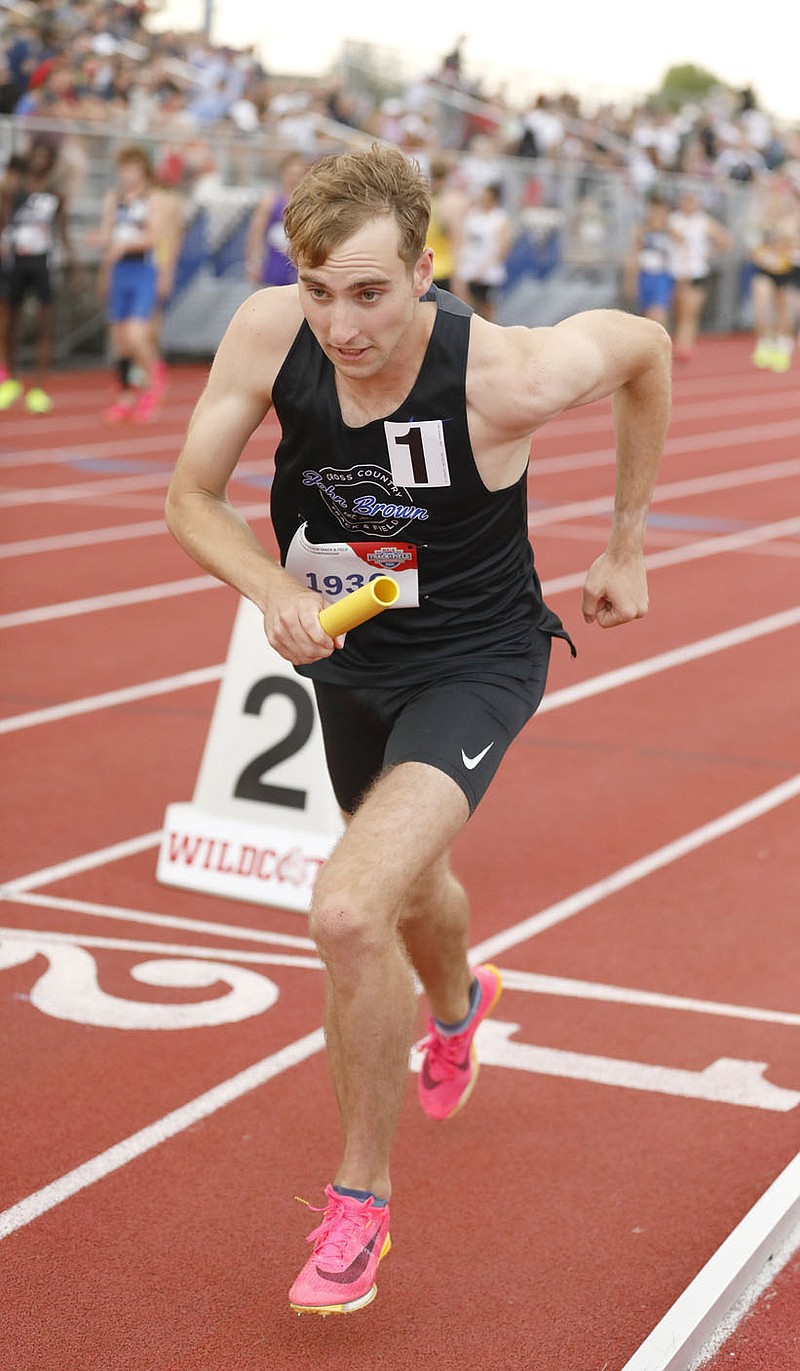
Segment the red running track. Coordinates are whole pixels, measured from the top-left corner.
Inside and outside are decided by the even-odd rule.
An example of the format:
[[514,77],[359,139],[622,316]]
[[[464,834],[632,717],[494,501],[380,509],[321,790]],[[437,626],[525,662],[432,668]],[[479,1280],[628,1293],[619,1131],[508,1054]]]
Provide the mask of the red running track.
[[[0,1255],[6,1311],[3,1364],[40,1370],[215,1371],[349,1367],[471,1371],[486,1364],[557,1371],[618,1371],[797,1150],[800,1079],[797,928],[800,877],[797,714],[800,424],[796,379],[751,371],[746,340],[707,340],[694,364],[676,373],[674,415],[650,529],[652,614],[642,623],[607,635],[580,622],[578,582],[603,543],[614,466],[608,405],[566,415],[536,438],[529,506],[539,570],[579,647],[577,663],[556,646],[545,708],[524,732],[455,852],[473,899],[473,946],[502,965],[508,985],[484,1042],[481,1084],[464,1115],[440,1129],[421,1117],[410,1088],[395,1154],[394,1251],[380,1273],[378,1302],[356,1319],[295,1321],[285,1300],[310,1225],[294,1194],[316,1202],[337,1158],[338,1128],[320,1039],[321,977],[300,916],[160,887],[154,879],[156,839],[167,803],[191,796],[235,609],[235,596],[206,580],[171,542],[160,521],[166,484],[202,373],[176,369],[166,408],[151,426],[117,432],[97,426],[98,378],[59,377],[55,415],[38,421],[11,411],[0,434],[4,670],[0,704],[4,777],[0,1023],[6,1045],[0,1178]],[[709,1363],[782,1371],[797,1363],[795,1257]],[[253,441],[231,491],[262,533],[276,431],[269,420]],[[707,1071],[720,1059],[735,1064],[727,1098],[713,1098]],[[93,697],[142,687],[122,704]],[[133,973],[154,965],[154,984]]]

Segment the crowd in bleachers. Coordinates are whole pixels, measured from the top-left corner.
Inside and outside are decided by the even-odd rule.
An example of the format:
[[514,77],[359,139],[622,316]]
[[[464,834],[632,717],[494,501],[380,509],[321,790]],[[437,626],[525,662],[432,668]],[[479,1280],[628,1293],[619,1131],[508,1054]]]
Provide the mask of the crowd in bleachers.
[[460,43],[432,70],[385,99],[370,93],[368,83],[296,80],[267,71],[253,48],[234,50],[211,44],[202,33],[156,31],[146,0],[0,0],[0,115],[77,120],[123,128],[135,136],[168,132],[212,136],[260,133],[280,138],[308,156],[320,151],[334,124],[390,140],[414,153],[423,164],[442,152],[476,152],[478,179],[490,179],[492,159],[511,156],[590,164],[602,170],[624,172],[635,190],[645,193],[664,173],[683,172],[703,179],[747,181],[780,167],[800,185],[800,128],[782,129],[749,91],[716,90],[703,101],[687,101],[677,112],[649,101],[627,109],[608,104],[588,114],[574,94],[536,96],[525,106],[483,88],[465,73]]
[[[775,120],[751,91],[714,87],[704,98],[660,98],[596,105],[571,94],[535,93],[525,104],[475,79],[464,59],[462,40],[427,72],[399,82],[396,61],[381,69],[378,53],[352,48],[330,78],[304,78],[268,71],[254,48],[233,49],[214,44],[201,32],[164,31],[156,24],[157,5],[137,0],[0,0],[0,115],[10,115],[13,135],[5,150],[26,155],[43,139],[58,151],[50,181],[72,216],[96,216],[100,195],[108,190],[119,146],[135,142],[147,151],[160,190],[172,189],[195,230],[178,273],[180,287],[205,261],[214,275],[237,274],[253,283],[270,281],[263,255],[280,232],[286,161],[302,167],[324,153],[379,137],[414,155],[430,178],[433,190],[432,236],[443,278],[489,318],[505,294],[505,322],[563,316],[563,311],[616,301],[669,318],[672,298],[692,304],[695,331],[711,273],[727,259],[743,303],[750,298],[750,273],[757,272],[755,328],[773,362],[774,341],[794,334],[800,296],[800,128]],[[567,283],[549,305],[542,295],[508,303],[517,281],[547,278],[558,265]],[[643,262],[655,243],[662,259],[662,299],[647,307],[641,292]],[[684,286],[672,258],[687,234],[706,243]],[[688,227],[674,228],[680,199],[700,192]],[[78,232],[78,254],[84,259],[91,235]],[[735,326],[738,317],[728,303],[724,325]],[[653,213],[664,225],[647,225]],[[712,228],[717,215],[725,231]]]

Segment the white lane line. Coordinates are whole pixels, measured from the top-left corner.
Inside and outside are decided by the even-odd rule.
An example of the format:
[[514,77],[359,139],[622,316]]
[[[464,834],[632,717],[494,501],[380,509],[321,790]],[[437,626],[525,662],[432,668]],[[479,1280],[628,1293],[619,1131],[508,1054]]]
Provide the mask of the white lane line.
[[[687,543],[646,556],[645,560],[648,571],[747,549],[773,540],[792,537],[800,533],[800,516]],[[582,588],[586,577],[585,571],[563,575],[543,583],[543,593],[547,596]]]
[[[172,466],[161,471],[119,476],[111,476],[54,487],[36,487],[0,492],[0,508],[33,504],[54,503],[142,490],[169,483]],[[668,439],[664,449],[665,456],[690,453],[747,444],[758,441],[763,443],[800,435],[800,419],[746,427],[719,432]],[[608,447],[594,452],[578,454],[565,458],[552,458],[551,462],[590,465],[601,465],[614,458]],[[688,494],[723,488],[719,474],[697,479]],[[734,476],[759,470],[751,467],[740,473],[729,473],[729,484],[733,483]],[[159,440],[163,445],[178,450],[172,439]],[[81,458],[91,454],[91,444],[81,448]],[[535,459],[530,474],[532,480],[536,479],[537,467]],[[570,470],[569,466],[557,465],[552,470]],[[794,470],[784,473],[790,475],[800,468],[800,464],[794,463]],[[110,451],[111,445],[103,444],[100,451]],[[787,464],[765,464],[764,470],[781,465]],[[240,466],[234,478],[242,477],[243,470]],[[764,480],[776,478],[764,476]]]
[[166,599],[193,593],[219,589],[225,584],[213,576],[200,575],[169,582],[139,587],[126,591],[116,592],[69,601],[40,606],[28,610],[11,612],[0,616],[0,629],[18,627],[97,612]]
[[[710,475],[666,483],[656,487],[650,504],[670,502],[696,495],[788,478],[800,474],[800,459],[789,459]],[[614,505],[614,495],[608,495],[570,503],[529,510],[528,526],[534,528],[539,525],[612,512]]]
[[[755,442],[765,443],[800,434],[800,424],[796,421],[782,422],[708,433],[668,438],[664,448],[664,457],[684,455],[751,444]],[[529,480],[535,481],[538,474],[555,474],[606,465],[614,465],[615,459],[613,431],[606,446],[589,452],[538,459],[536,455],[536,435],[534,435]]]
[[[223,584],[214,578],[206,576],[191,578],[99,596],[41,606],[0,616],[0,628],[15,627],[135,604],[143,601],[167,598],[185,593],[187,587],[192,590],[204,590]],[[800,458],[786,461],[667,484],[656,489],[652,502],[669,501],[709,491],[779,479],[800,473]],[[611,511],[613,507],[613,496],[603,497],[529,512],[528,525],[534,527]],[[760,537],[788,536],[794,528],[794,520],[762,526],[763,534],[755,529],[719,537],[719,551],[735,550],[739,542],[725,544],[725,539],[741,540],[741,547],[758,542]],[[575,574],[544,585],[547,593],[557,593],[559,589],[572,589],[577,583]],[[694,556],[711,556],[718,544],[716,538],[694,545],[701,548]],[[682,549],[675,549],[661,564],[672,565],[691,559],[688,553],[683,557],[679,555]],[[262,513],[269,514],[269,505],[265,502]],[[668,553],[652,555],[666,558]]]
[[[0,559],[54,552],[155,536],[170,536],[165,520],[161,518],[74,532],[66,534],[42,536],[0,545]],[[237,512],[246,518],[255,518],[269,513],[269,502],[262,501],[256,504],[236,506]]]
[[158,830],[127,839],[38,870],[27,875],[4,882],[3,891],[8,895],[29,891],[37,887],[50,884],[127,857],[141,853],[160,844],[163,832]]
[[[173,451],[176,457],[185,436],[185,425],[181,425],[171,433],[147,435],[85,443],[73,436],[67,430],[65,445],[63,428],[58,446],[33,449],[0,455],[0,469],[18,467],[25,469],[33,465],[71,465],[86,459],[102,461],[117,457],[136,456],[146,452]],[[262,439],[273,439],[281,432],[276,419],[274,424],[264,423],[256,430],[249,441],[253,443]]]
[[[704,1000],[574,979],[500,968],[504,989],[546,996],[669,1010],[793,1027],[800,1026],[800,1014]],[[275,965],[315,970],[323,970],[323,962],[317,957],[257,952],[246,948],[218,948],[188,944],[105,937],[92,934],[76,934],[8,926],[0,928],[0,939],[73,945],[108,950],[198,958],[263,965]],[[24,901],[30,905],[43,905],[43,900],[32,896]],[[314,951],[316,945],[310,940],[296,940]],[[280,941],[279,935],[265,935],[264,941]],[[228,926],[228,934],[236,934],[236,926]],[[80,902],[60,901],[59,907]],[[141,916],[134,921],[142,922]]]
[[138,491],[169,483],[172,467],[160,471],[131,475],[107,477],[63,486],[47,486],[15,490],[0,493],[0,509],[28,505],[42,505],[92,497],[98,495],[115,495],[125,492]]
[[224,663],[213,666],[192,670],[129,687],[125,687],[34,711],[0,719],[0,735],[73,717],[125,704],[129,704],[161,695],[219,681],[224,671]]
[[[32,504],[38,507],[42,504],[109,496],[144,490],[169,483],[173,470],[173,463],[166,467],[137,474],[106,476],[62,486],[41,486],[0,492],[0,509]],[[262,462],[257,463],[253,461],[240,465],[232,478],[233,482],[246,479],[248,475],[267,474],[271,469],[271,463]]]
[[[185,931],[195,934],[202,933],[231,940],[261,943],[315,952],[315,943],[309,938],[228,923],[154,913],[135,909],[40,893],[31,893],[39,886],[38,875],[48,876],[45,871],[22,879],[27,883],[22,888],[13,882],[0,886],[0,900],[41,909],[49,909],[81,914],[110,921]],[[146,847],[155,847],[160,840],[159,834]],[[120,859],[104,856],[104,862]],[[69,874],[77,874],[74,868]],[[48,883],[51,877],[41,883]]]
[[[73,1196],[254,1089],[324,1049],[324,1032],[320,1027],[166,1115],[18,1202],[0,1215],[0,1238],[8,1236]],[[705,825],[554,906],[511,927],[472,948],[469,955],[473,965],[497,955],[602,900],[606,896],[755,819],[800,793],[800,775]],[[654,1371],[654,1367],[645,1362],[625,1371]],[[44,873],[36,873],[21,880],[30,882]]]
[[504,989],[516,990],[529,993],[655,1008],[790,1026],[800,1026],[800,1014],[703,1000],[599,983],[515,970],[501,969]]
[[321,1051],[324,1046],[324,1032],[318,1028],[226,1080],[121,1141],[0,1213],[0,1239],[6,1237],[70,1198],[226,1106]]
[[800,624],[800,605],[790,609],[635,662],[623,667],[588,679],[545,696],[537,712],[538,716],[665,671]]
[[782,1172],[726,1239],[625,1365],[621,1371],[685,1371],[715,1327],[800,1219],[800,1157],[799,1153]]
[[571,918],[608,897],[638,882],[712,842],[741,828],[800,796],[800,772],[788,780],[614,872],[580,891],[486,939],[473,950],[471,956],[476,963],[496,959],[511,948]]
[[[728,630],[587,679],[575,685],[546,695],[537,712],[542,714],[705,657],[800,624],[800,605]],[[225,662],[163,678],[0,719],[0,735],[55,722],[163,694],[220,680],[224,672]]]
[[[36,432],[44,438],[53,435],[54,440],[62,441],[66,425],[72,428],[84,424],[88,429],[97,429],[97,411],[88,409],[85,398],[62,395],[57,398],[58,413],[37,421]],[[184,431],[193,407],[203,388],[204,380],[198,383],[180,382],[170,386],[167,407],[158,411],[159,426],[176,421],[179,437]],[[589,408],[593,412],[566,418],[559,417],[552,425],[553,431],[565,436],[585,433],[605,423],[612,424],[611,405],[602,401]],[[674,377],[672,419],[679,422],[719,417],[719,399],[682,400],[682,390]],[[754,410],[763,412],[766,398],[763,389],[742,395],[740,385],[736,394],[725,401],[725,416]],[[31,435],[30,421],[23,419],[6,419],[3,431],[4,440]],[[769,397],[770,409],[796,406],[797,400],[792,390],[776,392]],[[21,453],[0,456],[0,467],[25,463],[27,454]],[[77,412],[64,413],[70,409]]]
[[321,970],[324,965],[318,957],[271,953],[262,953],[247,949],[222,949],[190,945],[111,938],[94,935],[70,934],[45,930],[35,930],[10,927],[0,927],[0,940],[72,945],[106,950],[199,958],[217,961],[239,962],[304,969]]
[[[601,401],[581,412],[567,411],[538,431],[540,436],[551,435],[555,439],[576,436],[604,427],[608,428],[613,442],[613,412],[610,403]],[[670,416],[671,423],[677,423],[720,418],[720,407],[718,399],[698,401],[690,400],[682,401],[677,391],[673,389],[673,400]],[[746,414],[752,411],[764,415],[765,397],[763,392],[748,394],[738,394],[725,401],[723,418],[727,420],[734,414]],[[795,392],[790,389],[774,394],[769,401],[770,414],[777,409],[797,410],[797,397]]]

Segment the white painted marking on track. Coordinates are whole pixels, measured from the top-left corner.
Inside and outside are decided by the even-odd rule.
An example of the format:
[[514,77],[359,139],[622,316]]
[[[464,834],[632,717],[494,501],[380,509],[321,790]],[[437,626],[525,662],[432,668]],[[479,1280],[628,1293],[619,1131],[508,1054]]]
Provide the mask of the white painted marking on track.
[[[757,1276],[748,1282],[743,1293],[737,1296],[735,1302],[726,1312],[721,1321],[693,1359],[687,1371],[699,1371],[726,1343],[765,1291],[772,1287],[782,1270],[800,1249],[800,1219],[784,1237],[771,1241],[769,1251]],[[765,1304],[764,1312],[768,1312]]]
[[0,939],[0,970],[36,962],[40,956],[47,961],[47,969],[36,977],[28,996],[30,1004],[42,1014],[60,1021],[119,1031],[179,1031],[238,1023],[265,1013],[277,1003],[280,991],[274,981],[259,971],[217,960],[163,956],[130,966],[128,974],[134,980],[150,986],[218,990],[221,983],[227,987],[225,993],[189,1001],[161,1001],[132,999],[105,991],[99,984],[97,962],[85,946],[44,938],[36,940]]
[[[0,1238],[9,1235],[68,1199],[236,1099],[321,1051],[325,1046],[324,1031],[320,1027],[108,1149],[12,1206],[0,1215]],[[532,917],[519,923],[470,949],[470,961],[475,964],[497,955],[580,912],[614,892],[750,822],[800,794],[800,774],[674,842]],[[48,877],[41,871],[16,883],[21,889],[30,888],[31,882],[45,884]],[[82,869],[103,863],[99,853],[75,860],[83,863]],[[153,847],[160,837],[156,834],[132,841]],[[631,1366],[625,1371],[654,1371],[646,1362],[636,1368]],[[123,843],[103,851],[120,853]],[[70,864],[64,862],[59,869],[63,872]]]
[[168,484],[171,477],[172,467],[161,471],[131,475],[107,477],[63,486],[46,486],[0,492],[0,508],[16,507],[30,504],[38,506],[49,503],[57,503],[101,495],[114,495]]
[[155,954],[166,956],[195,957],[217,961],[237,962],[242,961],[259,965],[279,966],[307,970],[322,970],[323,964],[319,958],[285,953],[263,953],[248,949],[224,949],[186,944],[112,938],[86,934],[70,934],[45,930],[34,930],[0,926],[0,940],[59,944],[84,947],[92,947],[103,950]]
[[75,875],[142,852],[160,844],[162,835],[160,830],[121,841],[50,866],[21,877],[14,878],[4,883],[3,890],[6,895],[10,896],[70,878]]
[[[743,428],[667,438],[662,454],[667,458],[748,445],[755,443],[767,443],[800,434],[800,424],[796,421],[785,421],[774,424],[757,425]],[[538,459],[536,455],[536,435],[534,435],[533,457],[529,471],[529,480],[535,481],[538,474],[554,474],[615,464],[614,436],[612,431],[607,446],[582,453]]]
[[[177,929],[195,934],[201,933],[238,940],[316,951],[316,944],[307,937],[278,933],[236,924],[170,915],[41,893],[37,889],[40,876],[47,877],[46,883],[54,878],[48,875],[53,868],[20,879],[26,883],[20,888],[10,882],[0,887],[0,900],[42,909],[50,909],[82,914],[107,920],[164,928]],[[104,863],[90,862],[94,866],[127,857],[130,853],[126,851],[104,859]],[[160,842],[160,833],[154,841],[149,842],[139,850],[146,850]],[[67,875],[79,874],[74,865]],[[81,865],[80,870],[89,869]],[[88,855],[93,859],[97,854]]]
[[[167,484],[171,476],[171,467],[160,472],[105,477],[57,487],[38,487],[0,492],[0,508],[30,504],[55,503],[143,490]],[[800,472],[800,462],[797,458],[669,483],[656,488],[651,503],[792,476]],[[701,435],[667,440],[665,455],[715,449],[755,441],[767,442],[778,438],[800,435],[800,421],[754,426],[748,430],[732,430],[728,433]],[[529,526],[550,522],[560,517],[568,518],[605,512],[613,507],[613,495],[532,511],[529,518]],[[614,457],[609,447],[596,451],[554,461],[602,465]],[[255,471],[255,464],[238,466],[233,481],[244,479]],[[535,482],[537,470],[535,462],[528,475]],[[83,456],[89,449],[82,449]]]
[[800,1026],[800,1014],[684,997],[644,990],[515,970],[501,969],[504,989],[530,993],[670,1010],[789,1026]]
[[[114,542],[132,540],[154,536],[172,536],[162,515],[161,518],[58,535],[51,535],[26,539],[0,545],[0,559],[5,559],[70,550]],[[269,514],[269,503],[263,501],[257,504],[236,506],[237,513],[248,519]]]
[[[0,628],[18,627],[68,617],[120,608],[148,601],[171,598],[194,591],[221,587],[224,583],[212,576],[196,576],[92,597],[46,605],[0,615]],[[711,556],[746,549],[763,541],[792,536],[800,527],[800,518],[793,518],[682,545],[649,555],[647,559],[648,570],[653,570]],[[550,596],[582,587],[587,571],[582,570],[542,583],[543,594]],[[266,517],[269,513],[269,504],[254,507]],[[587,510],[582,505],[577,517]],[[595,512],[596,501],[591,503]],[[610,508],[613,502],[605,501]]]
[[800,772],[789,779],[709,822],[621,868],[578,892],[482,941],[472,950],[471,958],[475,964],[495,960],[510,949],[571,918],[610,896],[638,882],[719,838],[730,834],[800,796]]
[[[800,516],[688,543],[650,554],[644,559],[648,572],[707,558],[741,551],[776,539],[792,537],[800,532]],[[564,575],[542,584],[543,593],[546,597],[576,589],[581,589],[586,579],[586,571]]]
[[786,1167],[717,1250],[625,1365],[621,1371],[684,1371],[716,1325],[800,1218],[800,1157],[799,1153]]
[[6,1237],[75,1195],[238,1099],[321,1051],[324,1046],[324,1032],[320,1027],[259,1061],[114,1145],[0,1213],[0,1239]]
[[582,1081],[601,1085],[777,1112],[788,1112],[800,1105],[800,1092],[778,1087],[763,1078],[768,1063],[726,1058],[720,1058],[701,1071],[697,1071],[549,1048],[512,1040],[521,1025],[492,1018],[482,1023],[475,1037],[481,1063],[528,1073]]
[[[613,412],[611,404],[606,401],[600,401],[580,413],[575,411],[566,411],[550,422],[534,436],[534,441],[551,435],[553,439],[578,436],[606,426],[613,434]],[[719,418],[720,408],[718,399],[702,401],[682,400],[674,390],[670,416],[671,424]],[[727,421],[734,414],[746,414],[752,411],[763,415],[765,398],[763,392],[746,395],[738,394],[725,401],[724,417]],[[770,400],[770,411],[785,408],[797,411],[797,396],[791,389],[776,393]]]
[[[547,695],[537,711],[539,715],[581,701],[662,672],[769,635],[800,624],[800,606],[767,617],[638,661]],[[221,678],[225,663],[211,666],[100,694],[0,719],[0,734],[56,722],[166,693],[209,683]]]
[[[95,481],[89,479],[60,486],[40,486],[0,491],[0,508],[8,508],[31,504],[38,506],[47,503],[58,503],[110,495],[116,496],[128,492],[134,492],[168,484],[174,468],[171,463],[168,467],[135,474],[99,476]],[[251,461],[240,464],[231,478],[231,482],[246,481],[248,476],[272,474],[273,466],[271,459],[267,461]],[[73,460],[76,465],[87,459],[89,448],[74,454]],[[169,446],[174,449],[174,441],[169,439]],[[134,451],[141,452],[137,444]]]
[[0,719],[0,735],[126,704],[130,704],[162,695],[219,681],[224,670],[223,664],[196,669],[133,686],[123,688],[18,715]]
[[[656,487],[650,504],[669,502],[699,494],[763,483],[800,475],[800,458],[788,460],[666,483]],[[529,510],[527,526],[534,528],[543,524],[613,512],[614,496],[609,495],[570,503]]]
[[0,629],[19,627],[97,612],[105,611],[200,592],[221,589],[225,583],[210,575],[201,575],[168,582],[139,587],[129,590],[88,597],[82,599],[41,606],[26,610],[13,612],[0,616]]
[[566,706],[686,664],[800,624],[800,605],[764,618],[638,661],[546,695],[537,711],[538,716]]

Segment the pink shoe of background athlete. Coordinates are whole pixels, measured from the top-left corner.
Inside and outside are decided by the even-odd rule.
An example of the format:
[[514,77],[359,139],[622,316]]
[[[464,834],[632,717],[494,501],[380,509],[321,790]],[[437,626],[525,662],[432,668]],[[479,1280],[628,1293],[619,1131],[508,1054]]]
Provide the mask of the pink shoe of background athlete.
[[473,1038],[478,1028],[497,1003],[502,990],[501,976],[496,967],[489,964],[475,968],[473,987],[477,981],[479,998],[463,1031],[451,1034],[443,1033],[434,1018],[429,1019],[429,1035],[417,1046],[424,1053],[418,1080],[418,1094],[424,1112],[432,1119],[443,1120],[450,1117],[465,1105],[475,1085],[479,1070],[479,1063]]
[[133,407],[132,414],[133,421],[144,422],[150,419],[161,402],[162,395],[155,389],[141,391]]
[[132,405],[121,399],[117,399],[103,411],[103,417],[106,423],[120,423],[130,419],[132,411]]
[[370,1304],[378,1293],[375,1278],[378,1264],[391,1248],[388,1204],[377,1206],[371,1196],[365,1201],[339,1194],[329,1184],[324,1191],[329,1202],[324,1210],[308,1207],[324,1214],[322,1221],[306,1240],[314,1243],[312,1254],[290,1289],[289,1298],[292,1309],[299,1313],[312,1313],[320,1315],[353,1313]]

